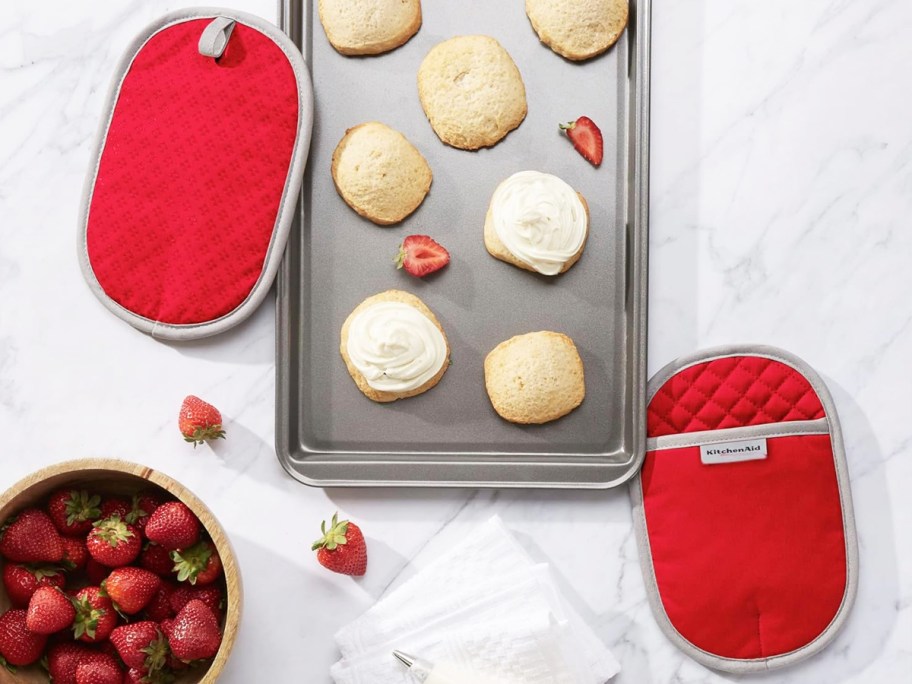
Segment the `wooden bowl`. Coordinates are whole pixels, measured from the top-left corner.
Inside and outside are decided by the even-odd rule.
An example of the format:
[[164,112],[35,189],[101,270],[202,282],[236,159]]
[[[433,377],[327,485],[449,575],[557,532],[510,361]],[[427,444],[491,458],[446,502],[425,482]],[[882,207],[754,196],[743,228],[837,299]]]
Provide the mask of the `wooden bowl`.
[[[223,638],[220,648],[207,671],[187,671],[176,681],[186,684],[208,684],[216,682],[222,672],[235,642],[241,614],[242,594],[240,575],[235,555],[226,534],[209,509],[192,493],[173,479],[148,467],[124,461],[109,459],[84,459],[61,463],[33,473],[8,489],[0,498],[0,522],[26,507],[43,503],[55,490],[65,487],[83,488],[103,494],[131,496],[139,491],[160,490],[185,504],[196,514],[215,545],[222,561],[226,585],[226,612],[222,626]],[[47,684],[47,674],[38,665],[20,669],[14,675],[0,666],[0,682],[14,684]],[[5,612],[11,605],[0,583],[0,613]]]

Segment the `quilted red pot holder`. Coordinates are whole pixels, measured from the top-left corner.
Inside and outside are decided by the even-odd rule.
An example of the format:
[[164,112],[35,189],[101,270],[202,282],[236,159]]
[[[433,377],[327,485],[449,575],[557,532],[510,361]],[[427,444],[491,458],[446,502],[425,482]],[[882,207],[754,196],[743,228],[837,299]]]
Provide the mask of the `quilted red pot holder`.
[[280,263],[303,177],[312,126],[312,86],[304,60],[295,46],[279,29],[256,17],[228,10],[190,9],[168,14],[143,31],[128,48],[115,73],[85,188],[79,237],[80,259],[85,279],[102,302],[117,315],[146,333],[169,339],[192,339],[223,331],[249,316],[266,295]]
[[809,657],[824,647],[841,627],[853,602],[857,583],[857,547],[842,439],[833,401],[819,376],[803,362],[779,349],[755,346],[715,349],[666,365],[649,384],[647,419],[647,452],[643,467],[631,485],[635,528],[651,606],[660,626],[678,647],[705,666],[732,672],[766,671]]

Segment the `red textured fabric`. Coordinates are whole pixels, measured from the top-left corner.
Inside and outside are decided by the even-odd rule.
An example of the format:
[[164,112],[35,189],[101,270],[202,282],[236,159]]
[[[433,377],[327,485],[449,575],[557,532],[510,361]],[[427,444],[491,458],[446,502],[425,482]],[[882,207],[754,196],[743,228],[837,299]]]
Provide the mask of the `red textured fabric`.
[[647,433],[649,437],[787,421],[808,420],[825,417],[822,404],[808,381],[792,367],[772,359],[755,356],[736,356],[716,359],[689,367],[679,372],[663,385],[650,402],[647,413]]
[[237,23],[223,57],[217,61],[199,54],[197,44],[210,19],[198,19],[171,26],[153,35],[135,57],[123,82],[106,139],[91,200],[86,239],[89,259],[96,278],[107,295],[127,309],[150,320],[173,324],[193,324],[217,319],[233,311],[247,298],[263,270],[289,169],[298,127],[299,99],[293,67],[279,46],[257,30]]
[[839,608],[846,589],[846,558],[840,499],[829,435],[807,435],[768,439],[768,459],[727,464],[702,465],[699,446],[650,452],[643,466],[642,481],[646,521],[657,586],[668,617],[679,633],[695,646],[719,657],[753,659],[788,653],[811,642],[831,623]]

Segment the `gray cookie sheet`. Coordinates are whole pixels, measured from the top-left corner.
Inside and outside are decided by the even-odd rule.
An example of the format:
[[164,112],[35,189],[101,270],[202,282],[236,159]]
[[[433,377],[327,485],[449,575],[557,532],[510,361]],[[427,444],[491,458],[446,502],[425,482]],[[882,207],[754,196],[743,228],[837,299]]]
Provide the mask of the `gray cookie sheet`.
[[[315,98],[313,141],[298,220],[292,228],[278,285],[277,394],[276,448],[280,462],[296,479],[317,486],[459,486],[604,488],[623,483],[637,471],[644,453],[645,403],[649,2],[631,1],[631,25],[612,50],[583,64],[567,61],[540,43],[526,17],[523,2],[424,0],[422,29],[404,47],[375,57],[344,57],[330,47],[318,19],[315,0],[283,0],[282,26],[301,46],[313,75]],[[422,59],[433,46],[451,36],[482,33],[495,37],[510,53],[524,77],[529,111],[524,122],[495,147],[475,152],[453,149],[438,141],[418,101],[416,75]],[[346,317],[364,298],[390,288],[404,289],[422,298],[442,322],[451,346],[453,364],[437,387],[417,397],[381,405],[364,398],[351,379],[339,354],[339,332]],[[492,258],[483,245],[483,227],[489,199],[499,181],[525,168],[557,174],[587,198],[591,214],[589,242],[581,259],[568,273],[552,278],[526,272]],[[483,360],[494,346],[513,335],[544,329],[562,332],[574,339],[584,361],[587,395],[581,407],[561,420],[541,426],[519,426],[502,421],[490,406],[484,387]],[[424,204],[400,225],[382,228],[358,216],[338,197],[330,173],[332,152],[348,128],[375,119],[402,131],[428,160],[435,178]],[[417,232],[431,235],[450,251],[453,261],[439,273],[420,281],[394,268],[393,258],[403,237]],[[605,137],[605,160],[597,170],[577,154],[557,125],[586,114],[599,124]]]

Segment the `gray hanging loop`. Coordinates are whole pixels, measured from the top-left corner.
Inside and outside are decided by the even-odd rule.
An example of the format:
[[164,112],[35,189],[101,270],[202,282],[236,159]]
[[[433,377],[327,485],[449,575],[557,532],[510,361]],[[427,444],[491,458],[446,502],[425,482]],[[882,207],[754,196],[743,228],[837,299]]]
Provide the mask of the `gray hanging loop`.
[[235,20],[224,17],[215,17],[208,25],[201,34],[198,46],[200,54],[217,59],[221,57],[225,50],[232,32],[235,25]]

